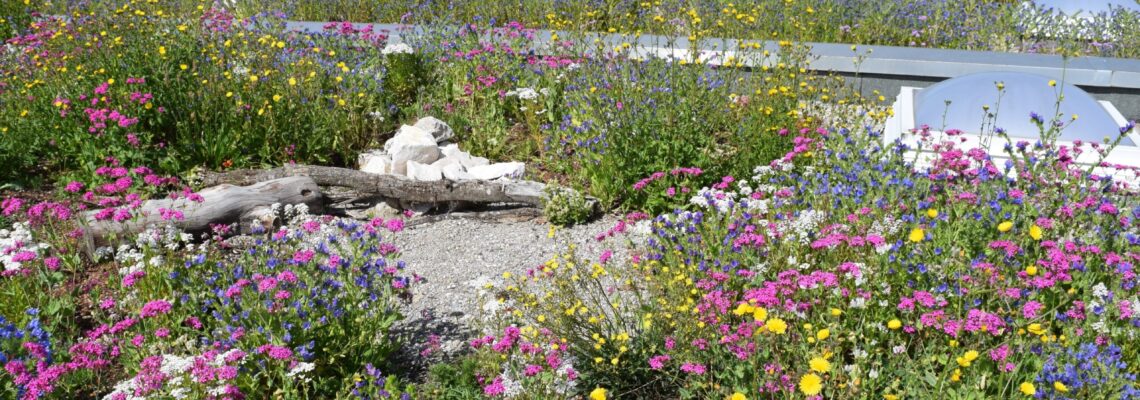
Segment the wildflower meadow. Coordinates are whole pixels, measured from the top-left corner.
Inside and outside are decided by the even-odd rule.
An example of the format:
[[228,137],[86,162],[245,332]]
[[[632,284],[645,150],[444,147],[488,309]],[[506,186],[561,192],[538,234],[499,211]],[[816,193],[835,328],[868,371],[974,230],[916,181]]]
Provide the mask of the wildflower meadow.
[[[1100,142],[1066,142],[1060,138],[1079,116],[1060,113],[1064,85],[1049,84],[1059,107],[1021,116],[1036,126],[1035,139],[1021,139],[991,125],[978,133],[1002,152],[970,146],[961,127],[917,127],[895,141],[884,141],[884,122],[894,114],[886,94],[865,95],[842,75],[813,70],[812,42],[849,43],[857,61],[865,44],[1127,58],[1138,58],[1140,15],[1120,8],[1074,25],[1046,8],[1011,1],[510,1],[411,2],[348,0],[129,0],[95,1],[13,0],[0,4],[0,360],[0,398],[14,399],[909,399],[1140,399],[1140,198],[1135,167],[1076,161],[1084,155],[1104,160],[1136,127],[1129,122]],[[454,143],[491,161],[526,161],[526,179],[547,183],[544,220],[560,253],[479,281],[477,311],[459,352],[412,375],[404,350],[435,346],[438,338],[400,333],[415,288],[426,283],[395,243],[420,216],[415,212],[357,218],[290,203],[259,209],[265,224],[213,224],[191,233],[176,224],[200,217],[174,208],[146,209],[150,200],[204,204],[202,178],[213,173],[299,164],[356,168],[359,154],[382,146],[403,125],[433,115],[455,129]],[[740,38],[733,56],[714,64],[697,57],[649,57],[635,51],[638,37]],[[566,240],[562,226],[592,223],[586,200],[594,201],[615,222],[598,225],[592,242],[605,250],[594,258]],[[156,212],[164,223],[92,240],[92,225],[138,221]],[[319,33],[286,28],[296,20],[324,21]],[[350,22],[400,23],[396,33]],[[622,35],[622,43],[597,40],[595,33]],[[1004,94],[1002,81],[976,91]]]

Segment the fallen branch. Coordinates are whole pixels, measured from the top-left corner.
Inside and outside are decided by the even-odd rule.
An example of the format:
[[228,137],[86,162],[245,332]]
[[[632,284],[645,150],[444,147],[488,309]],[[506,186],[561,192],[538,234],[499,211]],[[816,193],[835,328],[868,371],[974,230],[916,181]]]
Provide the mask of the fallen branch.
[[[189,233],[209,232],[211,224],[228,224],[256,219],[272,218],[268,208],[275,203],[286,205],[306,204],[314,212],[322,211],[323,203],[319,186],[312,179],[305,177],[285,177],[243,186],[221,185],[204,189],[197,193],[205,200],[198,203],[186,198],[150,200],[143,203],[135,212],[133,218],[120,222],[109,219],[98,220],[94,217],[99,211],[89,211],[83,215],[84,233],[88,253],[92,255],[96,248],[114,243],[119,240],[129,238],[153,224],[170,224]],[[183,218],[170,218],[173,213],[180,213]],[[164,211],[167,217],[163,218]]]
[[[236,184],[250,184],[254,182],[291,176],[305,176],[313,179],[318,185],[348,187],[361,194],[376,196],[413,203],[472,202],[481,203],[520,203],[542,208],[544,183],[520,180],[498,181],[472,180],[452,181],[448,180],[430,181],[419,181],[396,175],[376,174],[344,168],[304,165],[288,165],[270,170],[238,170],[226,172],[207,172],[202,177],[202,183],[207,186],[225,183]],[[589,199],[591,208],[596,208],[597,200]]]

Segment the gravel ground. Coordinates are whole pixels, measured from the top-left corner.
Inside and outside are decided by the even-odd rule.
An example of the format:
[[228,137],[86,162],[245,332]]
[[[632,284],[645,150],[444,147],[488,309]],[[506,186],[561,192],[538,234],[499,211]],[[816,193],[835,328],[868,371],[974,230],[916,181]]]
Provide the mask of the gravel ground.
[[[498,279],[506,272],[522,274],[565,250],[568,243],[576,243],[579,256],[595,260],[613,241],[597,242],[594,236],[614,226],[619,218],[607,215],[590,223],[559,229],[554,239],[548,237],[550,226],[541,217],[509,215],[505,217],[476,213],[426,217],[422,220],[412,219],[405,230],[396,236],[395,241],[401,251],[400,259],[406,262],[406,272],[420,275],[425,280],[413,288],[413,300],[405,309],[405,318],[394,330],[406,340],[399,364],[408,368],[400,374],[413,380],[422,380],[426,367],[432,363],[449,359],[466,351],[466,340],[479,331],[477,293],[480,289],[478,279]],[[429,335],[439,335],[439,351],[425,357],[420,352],[427,347]]]

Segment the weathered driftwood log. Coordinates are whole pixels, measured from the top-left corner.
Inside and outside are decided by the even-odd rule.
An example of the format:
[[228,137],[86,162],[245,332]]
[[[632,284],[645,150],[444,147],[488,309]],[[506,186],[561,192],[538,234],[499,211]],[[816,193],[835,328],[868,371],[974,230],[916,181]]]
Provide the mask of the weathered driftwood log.
[[[287,205],[305,204],[314,212],[320,212],[323,206],[322,197],[319,186],[309,177],[285,177],[251,184],[246,186],[220,185],[204,189],[198,193],[205,201],[195,202],[186,198],[151,200],[145,202],[135,213],[136,217],[120,222],[109,219],[98,220],[94,217],[99,211],[89,211],[84,216],[84,233],[89,253],[98,247],[111,244],[115,241],[127,238],[146,229],[148,225],[168,223],[186,232],[199,233],[208,231],[211,224],[227,224],[254,219],[264,220],[269,213],[269,206],[276,203]],[[182,218],[169,218],[172,211],[181,213]],[[169,219],[163,218],[164,212]]]
[[[432,181],[418,181],[397,175],[375,174],[346,168],[303,165],[289,165],[269,170],[239,170],[227,172],[208,172],[202,176],[203,185],[214,185],[223,183],[244,184],[290,176],[304,176],[312,178],[318,185],[348,187],[364,195],[370,195],[414,203],[468,202],[487,203],[518,203],[541,207],[545,185],[539,182],[518,180],[502,181],[469,180],[455,181],[446,180]],[[593,208],[596,201],[589,199]]]

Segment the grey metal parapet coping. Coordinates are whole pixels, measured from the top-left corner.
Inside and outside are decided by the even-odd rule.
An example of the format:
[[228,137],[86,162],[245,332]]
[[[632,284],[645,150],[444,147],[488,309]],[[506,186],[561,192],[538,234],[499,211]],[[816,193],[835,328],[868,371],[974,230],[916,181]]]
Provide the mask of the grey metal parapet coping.
[[[1140,60],[1096,57],[1082,57],[1067,59],[1057,55],[939,49],[870,45],[857,45],[857,51],[852,51],[851,44],[823,43],[808,43],[815,58],[810,64],[811,70],[855,74],[888,75],[946,79],[976,72],[993,71],[1026,72],[1045,76],[1079,86],[1105,88],[1140,89]],[[699,39],[696,48],[698,54],[692,54],[689,38],[655,35],[638,35],[587,33],[573,35],[577,38],[599,42],[612,48],[629,42],[631,55],[699,59],[716,66],[732,56],[748,68],[774,64],[780,49],[776,41],[721,39]],[[422,26],[379,23],[353,23],[356,28],[371,26],[374,31],[387,31],[391,42],[402,42],[404,35],[420,35],[428,30]],[[320,33],[328,22],[290,21],[286,23],[286,29]],[[554,30],[535,30],[535,51],[541,54],[549,46]],[[757,44],[769,54],[765,57],[760,49],[738,53],[740,43]],[[569,32],[557,31],[562,37],[571,37]],[[863,55],[861,63],[856,63],[857,55]]]

